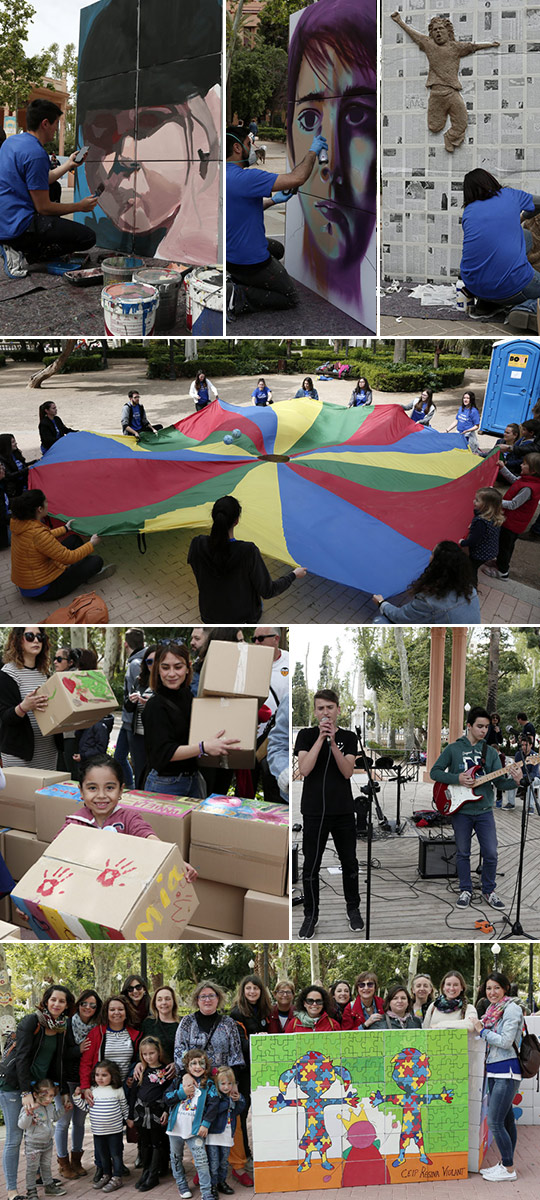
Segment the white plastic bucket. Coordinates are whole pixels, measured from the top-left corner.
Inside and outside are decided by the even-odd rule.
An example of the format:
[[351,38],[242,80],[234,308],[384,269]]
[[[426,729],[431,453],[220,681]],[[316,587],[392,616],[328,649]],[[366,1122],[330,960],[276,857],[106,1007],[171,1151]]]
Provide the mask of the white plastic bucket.
[[159,294],[156,288],[147,284],[135,282],[111,283],[102,289],[101,304],[104,311],[105,333],[112,336],[142,337],[149,336],[154,329],[156,314],[159,302]]
[[196,336],[208,335],[221,335],[223,331],[223,275],[221,267],[200,267],[190,272],[185,278],[186,296],[186,322],[188,330]]

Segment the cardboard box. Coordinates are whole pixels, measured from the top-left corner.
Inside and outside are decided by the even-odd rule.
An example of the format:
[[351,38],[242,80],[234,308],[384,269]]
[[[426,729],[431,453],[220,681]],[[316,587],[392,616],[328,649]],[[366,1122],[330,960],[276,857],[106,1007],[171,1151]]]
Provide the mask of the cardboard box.
[[19,913],[17,913],[15,904],[11,898],[7,897],[9,905],[9,909],[7,917],[5,917],[6,921],[20,929],[28,930],[29,926],[28,921],[22,919]]
[[243,938],[248,941],[289,940],[289,896],[273,896],[253,890],[248,890],[245,895],[244,903]]
[[90,727],[102,717],[113,712],[119,707],[111,687],[104,673],[98,670],[78,671],[55,672],[38,690],[38,695],[46,695],[49,701],[46,710],[35,710],[36,721],[43,735],[48,735],[62,732],[67,733]]
[[183,940],[190,941],[210,941],[214,942],[233,941],[241,940],[233,935],[224,931],[219,931],[190,925],[185,928],[183,935]]
[[5,844],[4,857],[9,870],[15,880],[21,879],[40,858],[47,848],[47,843],[38,839],[35,834],[17,830],[7,830],[5,836]]
[[[177,845],[183,858],[187,858],[189,854],[191,819],[191,811],[199,802],[189,798],[184,799],[141,791],[123,791],[121,803],[137,809],[148,822],[160,840]],[[77,807],[82,801],[80,790],[76,784],[65,784],[43,789],[39,794],[36,802],[37,828],[38,837],[48,843],[52,842],[63,827],[66,817],[76,811]]]
[[68,772],[47,771],[37,768],[5,767],[6,787],[0,793],[0,824],[32,833],[37,833],[36,794],[41,789],[70,779]]
[[183,860],[176,845],[98,830],[75,828],[65,829],[47,849],[42,857],[17,884],[12,893],[13,902],[29,917],[30,927],[40,940],[97,940],[176,941],[197,908],[198,902],[193,886],[186,879]]
[[216,766],[217,764],[234,768],[250,768],[254,766],[257,728],[258,701],[252,698],[206,697],[193,699],[189,736],[189,744],[195,744],[216,737],[218,731],[225,730],[224,736],[239,739],[239,744],[230,750],[225,763],[220,759],[206,755],[202,756],[199,761],[201,765]]
[[197,896],[199,904],[197,911],[197,924],[204,929],[209,929],[215,932],[218,925],[225,936],[236,935],[241,938],[242,932],[245,889],[225,883],[217,883],[211,880],[199,877],[196,882]]
[[0,921],[0,941],[11,941],[14,939],[20,940],[20,928],[4,921]]
[[245,642],[226,642],[216,641],[209,643],[199,679],[198,696],[251,697],[257,699],[261,705],[265,702],[269,694],[274,652],[272,647],[250,645]]
[[[283,895],[287,876],[289,838],[288,809],[283,806],[260,803],[256,806],[250,801],[218,797],[205,800],[192,812],[190,862],[204,878],[224,883],[234,879],[236,885],[248,889],[262,890],[273,895]],[[229,799],[236,800],[235,806],[229,805]]]

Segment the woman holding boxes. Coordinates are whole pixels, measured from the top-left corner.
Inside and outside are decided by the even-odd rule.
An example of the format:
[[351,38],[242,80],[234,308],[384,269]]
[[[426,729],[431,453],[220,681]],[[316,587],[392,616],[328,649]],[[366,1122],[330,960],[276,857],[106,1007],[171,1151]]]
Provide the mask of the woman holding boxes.
[[0,750],[4,767],[27,767],[55,770],[59,748],[54,735],[43,736],[36,721],[35,712],[44,710],[48,703],[48,697],[37,695],[38,689],[47,681],[49,664],[49,638],[45,628],[33,625],[11,629],[3,654],[4,664],[0,672]]
[[150,684],[153,694],[148,701],[142,715],[149,771],[144,789],[152,792],[200,799],[205,795],[204,782],[199,770],[199,760],[204,754],[218,758],[227,754],[230,748],[238,743],[238,739],[226,738],[224,728],[213,737],[196,744],[189,744],[190,717],[193,698],[190,688],[192,669],[187,646],[182,643],[168,640],[158,644],[150,677]]

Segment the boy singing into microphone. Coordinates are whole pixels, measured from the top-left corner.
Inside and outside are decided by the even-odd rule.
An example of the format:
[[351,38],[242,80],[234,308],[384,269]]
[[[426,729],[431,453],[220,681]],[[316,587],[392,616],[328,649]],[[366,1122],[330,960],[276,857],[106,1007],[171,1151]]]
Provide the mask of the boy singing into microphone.
[[304,920],[299,931],[300,939],[312,938],[318,923],[319,899],[319,871],[329,835],[331,835],[341,864],[343,889],[350,929],[356,932],[364,928],[359,909],[358,863],[356,856],[356,829],[354,803],[350,780],[353,773],[357,748],[356,733],[338,727],[339,697],[333,690],[324,689],[316,692],[314,699],[314,714],[317,725],[299,730],[294,749],[298,757],[299,770],[304,779],[301,806],[303,818],[303,857]]

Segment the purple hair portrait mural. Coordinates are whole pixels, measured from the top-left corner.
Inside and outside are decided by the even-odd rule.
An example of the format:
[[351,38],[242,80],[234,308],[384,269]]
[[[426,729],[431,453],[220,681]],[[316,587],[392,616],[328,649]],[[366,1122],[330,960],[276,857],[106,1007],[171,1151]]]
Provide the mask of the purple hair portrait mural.
[[328,164],[317,164],[309,179],[286,208],[286,266],[290,274],[370,329],[376,329],[376,155],[377,145],[376,52],[376,0],[318,0],[313,5],[293,15],[290,22],[288,86],[288,158],[291,167],[300,162],[318,132],[328,140]]
[[220,96],[221,72],[222,9],[220,0],[98,0],[81,11],[77,113],[78,146],[89,145],[87,160],[77,173],[77,199],[104,185],[98,206],[92,214],[78,214],[79,218],[95,228],[98,246],[203,265],[218,263],[221,100]]

